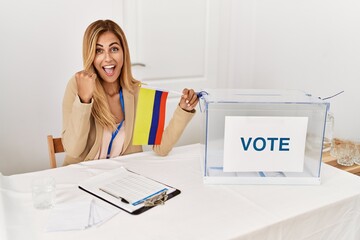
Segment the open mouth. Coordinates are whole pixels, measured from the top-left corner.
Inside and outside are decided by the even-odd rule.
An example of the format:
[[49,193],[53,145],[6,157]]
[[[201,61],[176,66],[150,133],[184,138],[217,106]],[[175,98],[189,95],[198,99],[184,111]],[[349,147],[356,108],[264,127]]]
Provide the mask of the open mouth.
[[112,76],[114,73],[115,65],[107,65],[109,66],[104,66],[103,68],[107,76]]

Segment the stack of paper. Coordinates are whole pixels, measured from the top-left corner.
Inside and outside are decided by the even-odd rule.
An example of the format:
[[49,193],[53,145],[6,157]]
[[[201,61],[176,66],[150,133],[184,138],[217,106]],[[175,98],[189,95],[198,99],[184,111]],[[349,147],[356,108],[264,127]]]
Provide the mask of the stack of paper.
[[106,206],[98,204],[94,199],[88,200],[68,203],[56,205],[52,210],[49,216],[48,223],[46,229],[48,232],[57,231],[82,230],[93,226],[97,226],[108,220],[119,212],[119,210],[109,205]]

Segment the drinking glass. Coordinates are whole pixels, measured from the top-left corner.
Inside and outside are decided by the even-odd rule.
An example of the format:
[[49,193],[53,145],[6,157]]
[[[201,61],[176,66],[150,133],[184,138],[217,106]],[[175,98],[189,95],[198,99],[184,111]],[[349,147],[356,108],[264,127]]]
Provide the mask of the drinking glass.
[[32,182],[32,192],[33,204],[36,209],[47,209],[53,207],[55,203],[55,191],[56,187],[55,180],[53,177],[36,177]]
[[337,162],[338,164],[344,166],[352,166],[354,163],[354,159],[353,159],[355,152],[355,143],[349,140],[337,140],[339,141],[334,141],[333,148],[331,152],[331,153],[335,158],[336,156]]
[[356,139],[358,140],[354,141],[355,148],[354,153],[353,160],[355,164],[360,165],[360,139]]

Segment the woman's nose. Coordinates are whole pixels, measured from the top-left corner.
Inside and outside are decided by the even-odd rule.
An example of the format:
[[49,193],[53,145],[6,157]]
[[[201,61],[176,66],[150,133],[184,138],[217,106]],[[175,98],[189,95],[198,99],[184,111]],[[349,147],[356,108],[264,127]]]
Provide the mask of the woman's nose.
[[103,60],[108,61],[112,60],[112,57],[110,52],[106,52],[105,55],[105,59]]

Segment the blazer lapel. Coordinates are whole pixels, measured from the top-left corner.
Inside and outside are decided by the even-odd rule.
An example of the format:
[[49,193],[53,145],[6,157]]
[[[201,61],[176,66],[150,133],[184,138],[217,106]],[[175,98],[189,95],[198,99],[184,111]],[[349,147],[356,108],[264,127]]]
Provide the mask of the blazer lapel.
[[132,138],[134,122],[135,108],[135,100],[134,95],[129,92],[128,90],[124,89],[123,90],[124,97],[125,113],[125,138],[124,145],[122,151],[123,154],[125,151],[129,146]]

